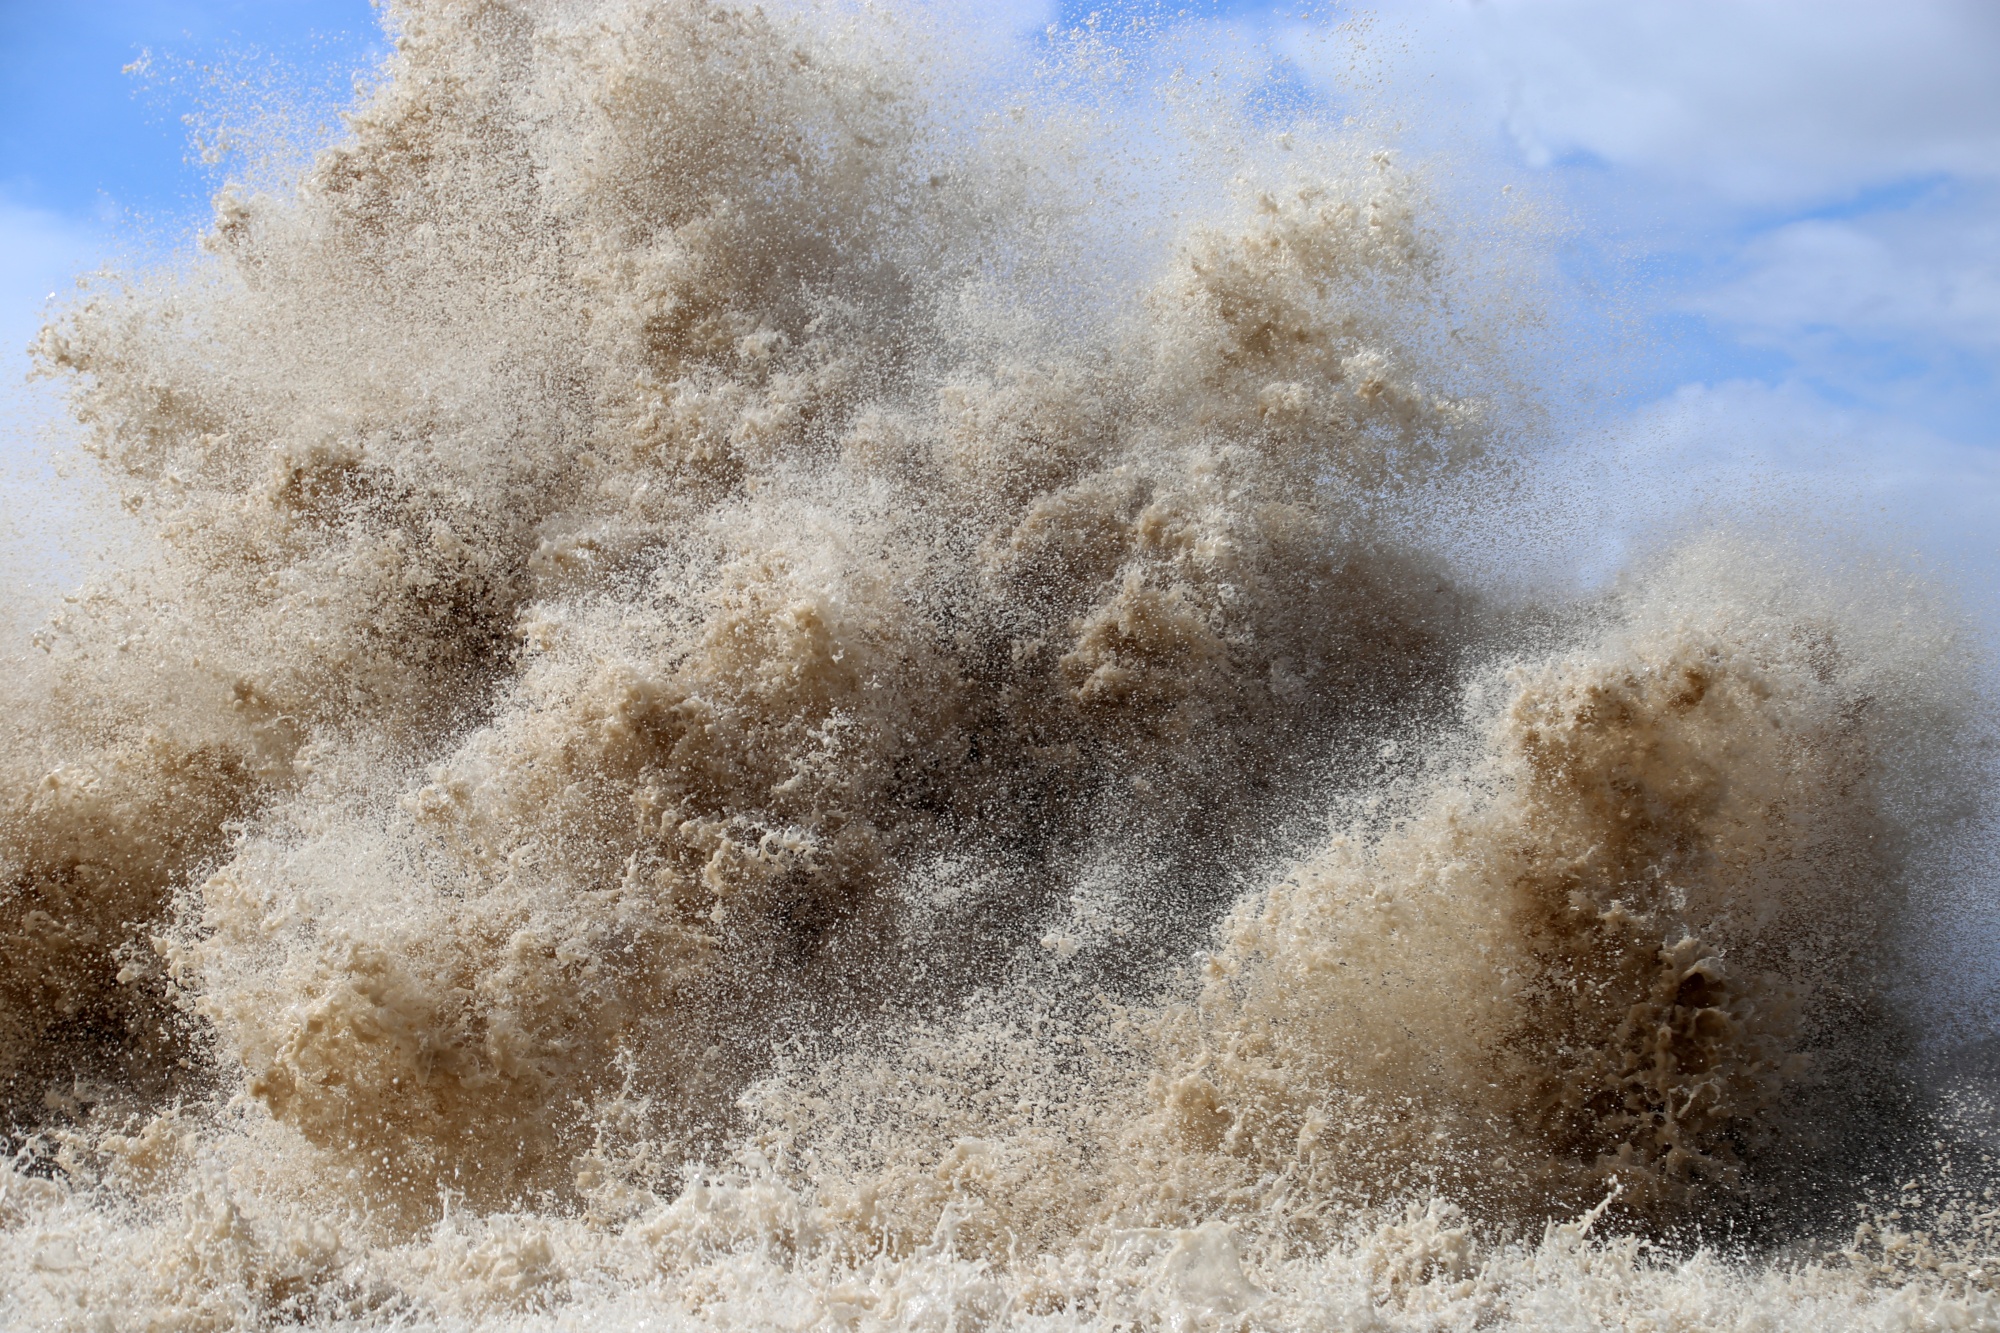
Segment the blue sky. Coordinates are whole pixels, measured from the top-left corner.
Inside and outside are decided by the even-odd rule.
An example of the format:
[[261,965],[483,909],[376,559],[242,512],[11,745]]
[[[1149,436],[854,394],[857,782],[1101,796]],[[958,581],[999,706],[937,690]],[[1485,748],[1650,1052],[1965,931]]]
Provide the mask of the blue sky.
[[[1302,21],[1299,4],[934,0],[949,21],[1035,43],[1046,28],[1143,11],[1267,48],[1278,103],[1391,108],[1404,153],[1449,162],[1466,190],[1510,182],[1559,220],[1578,307],[1602,291],[1628,329],[1616,377],[1624,394],[1587,417],[1589,440],[1569,442],[1596,467],[1623,471],[1626,494],[1805,484],[1963,567],[1969,584],[2000,584],[2000,43],[2000,3],[1973,0],[1375,0],[1358,36],[1327,37],[1326,5]],[[16,406],[0,422],[21,454],[21,352],[50,293],[109,253],[170,253],[203,218],[212,176],[191,158],[185,115],[213,77],[326,108],[383,49],[367,0],[0,0],[0,384]],[[14,511],[35,483],[18,465],[5,477]],[[150,52],[149,74],[123,71]]]
[[0,328],[13,354],[21,327],[36,324],[40,305],[54,285],[113,250],[173,245],[203,215],[213,179],[192,158],[187,114],[196,108],[206,76],[258,81],[280,71],[322,105],[329,90],[349,87],[352,72],[367,67],[385,47],[369,0],[105,0],[51,4],[44,0],[0,0]]
[[0,191],[12,207],[46,210],[68,218],[92,218],[103,208],[183,211],[202,202],[202,176],[186,167],[185,99],[125,69],[147,52],[208,64],[254,62],[261,52],[300,68],[347,70],[363,66],[383,44],[368,0],[107,0],[55,5],[42,0],[0,0]]

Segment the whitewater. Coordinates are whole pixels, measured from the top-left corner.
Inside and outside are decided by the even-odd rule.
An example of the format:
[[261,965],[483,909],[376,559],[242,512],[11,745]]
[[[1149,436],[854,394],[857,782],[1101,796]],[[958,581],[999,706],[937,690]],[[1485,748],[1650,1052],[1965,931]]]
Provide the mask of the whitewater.
[[331,140],[288,176],[222,190],[196,255],[91,280],[34,347],[131,538],[33,627],[0,680],[0,1323],[30,1329],[1967,1329],[2000,1327],[2000,1137],[1985,979],[1936,965],[1995,915],[1985,858],[1995,736],[1978,644],[1949,586],[1899,560],[1773,517],[1679,525],[1602,587],[1523,576],[1567,484],[1540,461],[1565,379],[1535,288],[1533,229],[1504,234],[1368,130],[1243,111],[1193,75],[1133,96],[1127,48],[1073,33],[1019,86],[953,49],[948,25],[830,5],[758,10],[712,0],[394,0],[391,51]]

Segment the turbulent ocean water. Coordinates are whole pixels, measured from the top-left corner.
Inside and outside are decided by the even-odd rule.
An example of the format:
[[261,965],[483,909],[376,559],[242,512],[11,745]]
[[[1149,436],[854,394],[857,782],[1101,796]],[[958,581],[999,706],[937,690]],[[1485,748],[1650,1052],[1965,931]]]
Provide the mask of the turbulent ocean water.
[[1604,587],[1528,576],[1549,527],[1590,523],[1537,451],[1569,378],[1533,295],[1533,236],[1505,237],[1354,125],[1289,124],[1183,81],[1135,98],[1121,48],[1075,33],[1015,83],[933,25],[831,7],[766,12],[699,0],[397,0],[394,51],[336,137],[287,181],[222,191],[198,256],[92,283],[39,338],[104,492],[130,512],[119,555],[60,600],[7,666],[0,768],[0,1322],[23,1328],[1545,1329],[1975,1329],[2000,1324],[1994,1052],[1965,942],[1991,926],[1985,665],[1950,589],[1891,559],[1763,521],[1680,524]]

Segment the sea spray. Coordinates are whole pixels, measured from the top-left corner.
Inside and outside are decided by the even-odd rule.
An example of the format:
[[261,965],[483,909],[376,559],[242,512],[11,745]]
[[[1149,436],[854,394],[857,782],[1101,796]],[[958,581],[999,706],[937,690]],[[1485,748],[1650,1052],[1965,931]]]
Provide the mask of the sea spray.
[[[920,32],[833,11],[784,16],[710,3],[532,5],[426,0],[392,7],[396,53],[294,190],[222,193],[199,260],[89,293],[41,336],[106,480],[159,535],[154,555],[77,593],[17,672],[0,784],[0,1075],[15,1161],[0,1197],[10,1320],[168,1327],[597,1320],[815,1325],[1449,1326],[1576,1317],[1976,1322],[1994,1316],[1977,1145],[1940,1155],[1917,1264],[1876,1225],[1842,1257],[1872,1174],[1904,1170],[1929,1121],[1899,1066],[1911,1018],[1894,961],[1924,927],[1911,885],[1972,803],[1982,728],[1949,616],[1893,570],[1830,567],[1774,538],[1719,534],[1666,554],[1601,596],[1524,605],[1468,575],[1427,496],[1531,504],[1505,477],[1522,440],[1508,365],[1434,197],[1390,156],[1309,126],[1253,152],[1160,239],[1106,225],[1058,131],[975,115],[981,86],[926,67]],[[1717,1260],[1702,1225],[1740,1235],[1753,1257]]]

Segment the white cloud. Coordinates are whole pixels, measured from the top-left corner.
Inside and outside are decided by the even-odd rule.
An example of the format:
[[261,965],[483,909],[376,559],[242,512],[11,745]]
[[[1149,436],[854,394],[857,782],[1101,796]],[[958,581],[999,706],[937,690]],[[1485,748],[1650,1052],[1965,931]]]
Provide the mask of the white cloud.
[[1747,273],[1689,302],[1689,307],[1728,324],[1755,339],[1787,345],[1824,330],[1855,339],[1940,340],[1989,352],[2000,351],[2000,219],[1989,203],[1940,212],[1910,211],[1845,220],[1810,219],[1783,226],[1751,241],[1743,250]]
[[1427,84],[1479,124],[1468,129],[1502,131],[1531,167],[1583,154],[1739,205],[1780,208],[1860,190],[1879,182],[1938,174],[2000,179],[2000,6],[1985,0],[1618,0],[1406,0],[1384,6],[1385,33],[1401,31],[1409,45],[1382,57],[1394,86]]
[[1817,529],[1822,535],[1912,551],[1953,574],[1998,642],[2000,634],[2000,451],[1957,443],[1888,414],[1833,406],[1804,386],[1737,381],[1715,385],[1687,384],[1595,438],[1579,439],[1536,460],[1537,483],[1557,517],[1541,539],[1540,570],[1594,583],[1625,567],[1633,547],[1685,529],[1732,521],[1767,530]]
[[1929,514],[1945,517],[1959,536],[1989,536],[2000,529],[2000,452],[1953,442],[1895,417],[1828,404],[1810,390],[1797,385],[1734,381],[1716,385],[1689,384],[1635,414],[1616,434],[1617,448],[1626,458],[1694,479],[1723,476],[1736,467],[1772,477],[1823,483],[1874,506],[1904,515]]
[[1992,439],[2000,333],[2000,5],[1990,0],[1385,0],[1363,43],[1358,89],[1337,43],[1313,42],[1304,26],[1287,30],[1288,49],[1333,91],[1378,102],[1415,150],[1440,150],[1475,197],[1498,179],[1522,181],[1573,232],[1590,287],[1573,295],[1585,305],[1626,304],[1625,319],[1675,311],[1703,316],[1707,325],[1672,352],[1708,365],[1771,366],[1751,348],[1781,353],[1795,376],[1836,388],[1842,399],[1888,407],[1968,438]]

